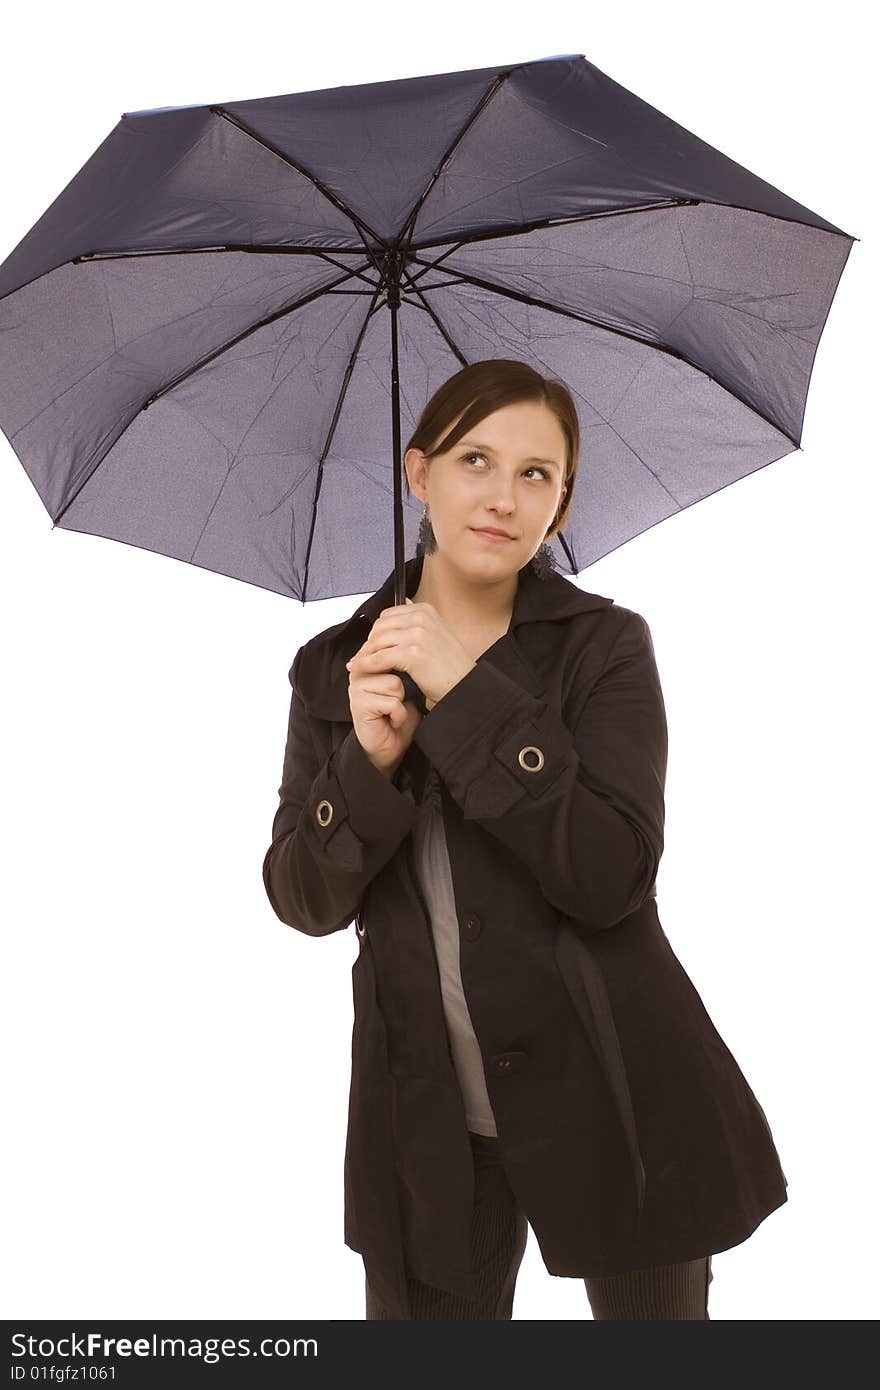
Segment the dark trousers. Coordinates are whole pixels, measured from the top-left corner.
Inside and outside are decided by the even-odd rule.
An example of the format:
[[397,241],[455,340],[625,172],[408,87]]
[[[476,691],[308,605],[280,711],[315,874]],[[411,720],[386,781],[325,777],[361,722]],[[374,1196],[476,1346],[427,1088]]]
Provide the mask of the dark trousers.
[[[501,1160],[498,1139],[471,1133],[475,1178],[475,1194],[471,1240],[478,1295],[475,1301],[438,1289],[411,1276],[408,1281],[413,1320],[511,1320],[516,1279],[526,1246],[528,1225],[509,1185]],[[708,1320],[708,1287],[713,1277],[710,1255],[687,1262],[647,1268],[614,1276],[584,1279],[594,1320]],[[366,1320],[393,1320],[377,1298],[366,1279]]]

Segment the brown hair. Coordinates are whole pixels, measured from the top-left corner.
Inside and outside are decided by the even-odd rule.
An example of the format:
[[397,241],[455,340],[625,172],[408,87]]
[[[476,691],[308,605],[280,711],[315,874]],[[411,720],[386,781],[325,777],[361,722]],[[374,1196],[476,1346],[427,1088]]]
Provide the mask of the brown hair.
[[[470,430],[489,414],[513,402],[534,401],[544,404],[555,414],[566,440],[565,483],[567,487],[560,512],[544,538],[548,540],[564,527],[571,505],[577,473],[580,442],[579,422],[573,398],[565,385],[557,379],[544,377],[525,362],[511,359],[490,359],[469,364],[451,377],[434,393],[423,409],[416,428],[404,449],[418,448],[429,458],[435,454],[448,451]],[[447,435],[450,426],[459,414],[461,418],[455,428]],[[408,479],[404,470],[405,491],[410,492]]]

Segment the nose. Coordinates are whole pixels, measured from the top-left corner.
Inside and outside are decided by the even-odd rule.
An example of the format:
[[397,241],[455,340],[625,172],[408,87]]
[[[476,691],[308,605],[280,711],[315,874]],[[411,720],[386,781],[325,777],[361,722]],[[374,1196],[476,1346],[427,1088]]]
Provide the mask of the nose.
[[500,516],[506,516],[513,512],[515,508],[514,484],[512,479],[499,478],[495,480],[487,503],[488,507]]

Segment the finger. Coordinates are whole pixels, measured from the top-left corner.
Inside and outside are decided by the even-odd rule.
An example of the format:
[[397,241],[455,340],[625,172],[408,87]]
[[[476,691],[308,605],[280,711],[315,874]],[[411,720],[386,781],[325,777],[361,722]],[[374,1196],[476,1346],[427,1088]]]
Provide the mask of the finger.
[[381,671],[375,672],[366,671],[362,673],[355,672],[351,673],[353,679],[357,677],[359,689],[375,694],[388,695],[402,699],[405,692],[402,678],[394,673]]
[[422,609],[429,608],[431,605],[416,602],[407,596],[403,604],[390,606],[380,611],[379,617],[383,617],[389,615],[406,611],[410,607],[418,609]]
[[397,700],[389,711],[389,720],[393,728],[398,729],[405,724],[408,717],[406,707],[402,701]]
[[400,645],[397,635],[387,634],[384,639],[380,636],[371,642],[355,657],[346,662],[346,668],[350,671],[354,670],[373,671],[377,669],[377,662],[388,664],[391,655]]
[[394,728],[399,727],[406,715],[403,702],[396,697],[368,692],[370,696],[370,708],[366,715],[367,718],[388,718]]
[[424,619],[424,605],[416,605],[408,601],[408,606],[401,606],[384,610],[378,615],[371,628],[369,636],[372,636],[376,629],[390,627],[397,628],[401,626],[408,627],[414,623],[421,623]]

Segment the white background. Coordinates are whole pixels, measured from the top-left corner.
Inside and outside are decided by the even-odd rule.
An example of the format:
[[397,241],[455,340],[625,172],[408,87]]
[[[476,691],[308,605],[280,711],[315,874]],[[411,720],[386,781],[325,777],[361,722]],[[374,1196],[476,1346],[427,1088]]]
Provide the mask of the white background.
[[[876,891],[876,572],[868,561],[876,533],[876,263],[873,255],[871,54],[857,28],[793,4],[742,3],[722,16],[700,4],[492,8],[262,4],[251,11],[153,2],[144,12],[96,1],[87,8],[19,8],[3,25],[1,261],[11,251],[127,110],[231,100],[582,53],[613,79],[859,240],[853,248],[816,355],[801,449],[645,533],[582,573],[578,583],[643,613],[651,626],[670,724],[666,847],[657,888],[663,928],[767,1113],[789,1183],[789,1201],[740,1246],[713,1257],[712,1319],[872,1319],[876,1233]],[[0,439],[3,624],[2,736],[3,798],[4,1318],[363,1318],[363,1263],[342,1241],[342,1172],[349,1074],[354,928],[317,941],[284,927],[272,913],[259,874],[277,802],[290,691],[286,673],[301,642],[354,611],[357,596],[308,605],[125,544],[55,529],[6,439]],[[583,1282],[549,1276],[531,1233],[514,1300],[515,1319],[590,1319]]]

